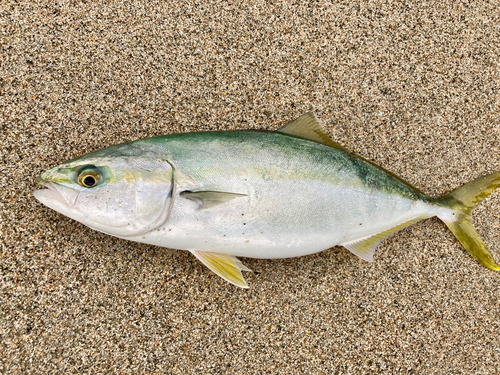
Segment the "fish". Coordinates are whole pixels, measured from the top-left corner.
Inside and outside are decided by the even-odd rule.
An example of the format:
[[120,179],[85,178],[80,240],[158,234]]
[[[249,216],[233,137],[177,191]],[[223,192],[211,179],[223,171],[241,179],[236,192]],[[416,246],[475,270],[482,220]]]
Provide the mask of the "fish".
[[299,257],[319,252],[337,246],[344,247],[365,261],[373,262],[375,249],[382,239],[418,221],[435,216],[442,220],[468,252],[481,264],[492,270],[500,270],[492,255],[472,224],[471,215],[473,208],[500,185],[500,171],[480,177],[440,198],[433,198],[386,170],[350,152],[330,138],[315,113],[306,113],[276,131],[246,130],[178,133],[119,144],[82,155],[44,172],[36,180],[43,187],[33,192],[35,198],[50,208],[93,229],[122,239],[190,252],[213,272],[238,287],[249,288],[241,271],[251,271],[237,257],[268,259]]

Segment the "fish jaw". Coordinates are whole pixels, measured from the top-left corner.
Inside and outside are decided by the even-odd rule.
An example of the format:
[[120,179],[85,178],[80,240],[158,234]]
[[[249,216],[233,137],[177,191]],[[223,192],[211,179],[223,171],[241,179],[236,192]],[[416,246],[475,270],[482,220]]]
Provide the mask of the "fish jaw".
[[61,211],[54,207],[63,207],[70,208],[74,207],[79,194],[79,192],[74,190],[52,182],[44,180],[41,176],[35,181],[39,184],[43,185],[46,188],[42,189],[38,189],[33,192],[34,197],[38,200],[43,204],[61,213]]
[[103,228],[98,228],[85,223],[88,222],[88,218],[76,209],[75,207],[79,192],[57,184],[43,180],[39,177],[36,181],[45,187],[44,189],[37,189],[33,191],[33,195],[39,202],[63,215],[64,215],[72,219],[85,224],[95,230],[106,232]]
[[94,230],[108,234],[112,234],[109,226],[101,225],[92,221],[88,216],[76,209],[76,204],[79,194],[79,192],[69,188],[44,180],[40,176],[36,182],[46,187],[42,189],[37,189],[33,191],[33,196],[41,203],[63,215],[68,217],[85,225]]

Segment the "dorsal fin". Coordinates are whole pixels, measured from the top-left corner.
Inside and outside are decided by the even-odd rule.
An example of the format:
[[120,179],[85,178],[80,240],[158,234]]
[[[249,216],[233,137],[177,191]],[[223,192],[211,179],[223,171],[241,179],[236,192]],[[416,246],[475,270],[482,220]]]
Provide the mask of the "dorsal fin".
[[418,192],[423,194],[422,191],[393,173],[384,168],[379,166],[368,160],[351,152],[331,139],[326,133],[320,121],[313,112],[309,112],[288,123],[276,131],[282,133],[316,142],[342,151],[352,155],[382,170],[406,185]]
[[309,112],[288,123],[276,131],[286,134],[306,139],[332,147],[343,151],[348,152],[345,148],[340,145],[329,138],[319,120],[313,112]]

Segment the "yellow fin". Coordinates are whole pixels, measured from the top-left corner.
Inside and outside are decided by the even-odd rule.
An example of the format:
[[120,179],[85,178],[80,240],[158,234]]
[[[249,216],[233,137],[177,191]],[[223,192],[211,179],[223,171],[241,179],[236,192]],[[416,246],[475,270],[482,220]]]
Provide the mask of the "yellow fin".
[[445,201],[451,198],[458,200],[461,205],[465,206],[464,211],[468,213],[485,198],[491,194],[494,190],[500,186],[500,171],[482,176],[458,188],[449,194],[441,198],[440,200]]
[[224,254],[201,251],[197,251],[191,250],[190,252],[212,271],[227,281],[241,288],[248,288],[248,285],[242,276],[241,271],[252,271],[245,266],[234,256]]
[[455,210],[452,221],[448,218],[441,218],[448,227],[471,255],[476,258],[479,263],[493,270],[500,271],[500,267],[495,261],[492,255],[474,228],[470,214],[474,207],[500,186],[500,170],[491,174],[480,177],[448,194],[440,199],[445,205]]
[[211,191],[184,191],[180,193],[180,197],[181,196],[194,201],[198,203],[202,209],[205,208],[209,208],[226,202],[233,199],[242,197],[247,196],[246,194],[223,192]]
[[469,215],[463,214],[458,217],[457,221],[445,222],[448,227],[455,235],[469,253],[480,263],[486,267],[496,271],[500,270],[500,266],[495,261],[492,255],[473,226],[472,221]]
[[422,219],[423,218],[419,217],[403,223],[397,226],[376,234],[364,239],[352,241],[352,242],[341,244],[354,254],[364,260],[369,262],[373,262],[373,257],[375,250],[378,245],[384,238],[413,223]]
[[286,134],[306,139],[332,147],[343,151],[350,152],[332,140],[326,133],[323,126],[313,112],[309,112],[288,123],[276,131]]

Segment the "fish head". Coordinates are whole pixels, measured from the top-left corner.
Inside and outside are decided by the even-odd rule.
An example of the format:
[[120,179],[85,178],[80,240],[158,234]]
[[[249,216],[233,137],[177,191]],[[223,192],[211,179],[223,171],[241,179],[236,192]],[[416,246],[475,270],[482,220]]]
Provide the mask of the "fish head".
[[50,208],[55,210],[96,230],[120,237],[127,237],[145,234],[157,228],[167,220],[171,206],[173,183],[173,170],[168,161],[162,160],[155,154],[133,146],[125,147],[119,145],[84,155],[43,172],[36,181],[45,188],[33,191],[35,198]]

